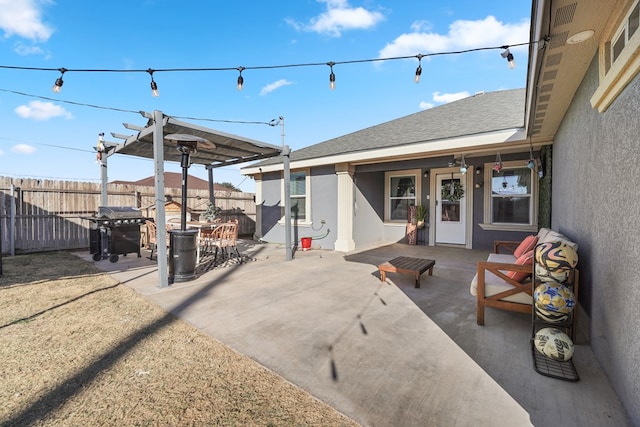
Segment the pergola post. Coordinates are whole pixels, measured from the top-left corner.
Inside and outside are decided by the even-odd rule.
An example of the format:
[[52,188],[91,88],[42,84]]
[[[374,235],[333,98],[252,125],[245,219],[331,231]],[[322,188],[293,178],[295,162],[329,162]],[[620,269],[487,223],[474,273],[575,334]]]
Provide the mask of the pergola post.
[[162,111],[154,110],[153,115],[154,124],[153,135],[153,152],[154,156],[156,213],[157,249],[158,275],[159,287],[163,288],[168,286],[168,275],[167,248],[165,243],[167,237],[166,222],[164,184],[164,119]]

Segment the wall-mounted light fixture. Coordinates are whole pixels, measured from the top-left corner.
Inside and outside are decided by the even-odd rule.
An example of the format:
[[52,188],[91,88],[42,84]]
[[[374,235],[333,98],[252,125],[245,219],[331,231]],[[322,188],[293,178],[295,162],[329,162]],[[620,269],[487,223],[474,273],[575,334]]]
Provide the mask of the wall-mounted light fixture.
[[480,175],[482,171],[482,168],[480,167],[476,167],[475,171],[476,175]]

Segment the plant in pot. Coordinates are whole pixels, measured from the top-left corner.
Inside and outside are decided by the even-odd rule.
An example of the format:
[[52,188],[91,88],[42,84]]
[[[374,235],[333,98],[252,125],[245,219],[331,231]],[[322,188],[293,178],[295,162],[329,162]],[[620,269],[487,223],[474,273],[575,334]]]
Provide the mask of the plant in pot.
[[209,201],[205,210],[202,214],[201,217],[202,218],[207,222],[214,222],[216,217],[220,215],[221,211],[221,207],[217,207],[210,201]]
[[418,228],[424,228],[427,215],[427,209],[426,205],[422,204],[418,204],[416,207],[416,218],[417,222],[416,224]]

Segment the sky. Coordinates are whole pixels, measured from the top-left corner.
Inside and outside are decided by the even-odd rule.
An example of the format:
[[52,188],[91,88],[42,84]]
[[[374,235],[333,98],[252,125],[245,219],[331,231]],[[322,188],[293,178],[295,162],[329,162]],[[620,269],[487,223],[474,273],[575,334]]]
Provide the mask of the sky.
[[[94,149],[102,132],[106,141],[120,143],[111,133],[130,135],[123,122],[145,127],[147,121],[137,112],[158,110],[184,121],[278,146],[284,143],[295,150],[478,93],[526,87],[527,46],[512,46],[529,42],[530,1],[517,0],[509,2],[385,0],[300,0],[227,2],[200,0],[120,0],[81,2],[69,0],[0,0],[0,176],[99,182],[100,172]],[[154,175],[153,160],[122,155],[110,156],[107,179],[133,181]],[[241,174],[238,165],[214,169],[214,182],[228,182],[247,192],[255,192],[255,181]],[[517,67],[510,69],[499,48],[451,55],[458,51],[510,45]],[[153,75],[160,96],[152,97],[148,69],[178,71],[155,71]],[[201,165],[193,165],[188,173],[207,180],[207,171]],[[65,67],[62,90],[56,94],[50,89]],[[243,90],[237,90],[238,67],[245,67]],[[420,83],[414,83],[419,54],[428,55],[420,60],[422,71]],[[329,89],[330,62],[334,62],[335,89]],[[165,171],[180,172],[180,164],[166,162]],[[284,139],[280,127],[267,124],[284,117]],[[180,71],[205,68],[215,71]]]

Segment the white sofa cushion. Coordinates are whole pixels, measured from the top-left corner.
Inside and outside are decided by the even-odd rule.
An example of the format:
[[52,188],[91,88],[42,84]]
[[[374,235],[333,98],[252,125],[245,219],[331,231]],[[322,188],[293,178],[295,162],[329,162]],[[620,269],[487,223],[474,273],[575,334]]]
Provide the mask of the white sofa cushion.
[[[490,296],[508,290],[513,289],[513,286],[507,283],[501,278],[488,271],[485,271],[485,296]],[[491,253],[489,256],[487,261],[501,263],[515,264],[516,260],[514,256],[510,254],[497,254]],[[532,297],[529,295],[522,292],[505,298],[504,301],[507,301],[532,305]],[[478,278],[476,273],[470,285],[470,292],[473,296],[477,296],[477,286]]]

